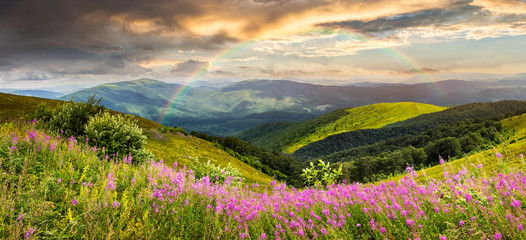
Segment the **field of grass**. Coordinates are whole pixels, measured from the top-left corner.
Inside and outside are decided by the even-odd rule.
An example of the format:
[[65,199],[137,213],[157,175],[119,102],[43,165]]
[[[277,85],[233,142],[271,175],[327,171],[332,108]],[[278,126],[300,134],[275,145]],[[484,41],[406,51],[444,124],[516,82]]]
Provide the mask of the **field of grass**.
[[[193,239],[441,239],[526,239],[524,205],[526,198],[526,175],[515,168],[501,165],[491,177],[476,171],[450,171],[450,177],[443,181],[433,180],[420,185],[415,179],[417,173],[411,171],[399,181],[365,185],[357,184],[340,184],[321,189],[289,189],[282,184],[271,181],[269,190],[261,193],[256,185],[243,185],[229,178],[219,182],[207,177],[197,178],[191,169],[168,166],[158,161],[150,161],[134,166],[121,159],[97,159],[96,149],[88,147],[84,141],[51,134],[38,130],[32,122],[0,123],[0,239],[7,239]],[[484,162],[491,162],[499,158],[492,156]]]
[[18,119],[25,118],[27,113],[35,109],[42,102],[46,103],[49,107],[54,108],[59,104],[63,102],[62,101],[33,97],[15,95],[3,93],[0,93],[0,119]]
[[441,111],[448,108],[427,104],[408,102],[399,102],[397,103],[381,103],[358,107],[345,110],[346,114],[336,120],[317,127],[315,131],[310,134],[301,137],[294,140],[294,142],[284,149],[285,152],[292,153],[298,149],[310,143],[318,141],[335,134],[352,131],[360,129],[367,129],[380,128],[389,124],[405,120],[423,114]]
[[[250,166],[240,160],[233,157],[222,150],[216,147],[211,143],[189,136],[182,136],[178,134],[169,133],[160,133],[159,128],[167,128],[153,121],[140,117],[121,113],[109,110],[113,114],[127,115],[134,119],[141,128],[143,128],[148,137],[147,142],[147,149],[154,153],[157,159],[161,159],[171,166],[176,161],[183,165],[189,166],[207,163],[210,159],[210,163],[223,167],[231,166],[238,169],[244,179],[249,183],[258,183],[262,186],[267,186],[273,180],[268,175],[264,174]],[[30,120],[28,114],[35,109],[40,103],[44,103],[53,109],[57,106],[64,103],[63,101],[32,97],[22,96],[0,93],[0,119],[23,119]]]

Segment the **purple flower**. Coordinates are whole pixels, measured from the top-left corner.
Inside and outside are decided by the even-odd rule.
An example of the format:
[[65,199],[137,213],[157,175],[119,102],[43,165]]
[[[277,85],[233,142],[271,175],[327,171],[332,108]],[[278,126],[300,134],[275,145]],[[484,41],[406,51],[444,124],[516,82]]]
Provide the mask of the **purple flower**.
[[445,162],[443,158],[440,158],[439,161],[442,166]]
[[408,219],[407,221],[406,219],[406,224],[409,226],[413,226],[414,225],[414,221],[412,219]]
[[34,233],[35,231],[36,230],[32,227],[30,227],[26,233],[25,236],[26,239],[29,239],[30,235]]
[[355,226],[357,227],[361,227],[361,224],[359,223]]
[[498,232],[494,235],[494,239],[497,240],[498,240],[502,239],[502,235]]
[[381,227],[380,230],[381,233],[384,233],[386,231],[385,227]]
[[72,201],[72,205],[76,206],[77,204],[78,203],[76,198],[75,197]]
[[495,154],[497,158],[501,158],[504,156],[500,153],[498,152]]
[[275,180],[271,182],[270,185],[272,186],[276,185],[276,181]]
[[56,181],[59,183],[62,183],[62,180],[60,178]]
[[522,224],[518,224],[517,227],[519,231],[523,231],[523,227]]
[[464,221],[461,220],[459,223],[459,227],[460,225],[461,227],[464,225]]
[[266,233],[262,233],[260,239],[266,239]]
[[513,199],[511,204],[509,204],[513,207],[515,207],[520,208],[521,206],[521,201]]
[[468,193],[466,193],[465,196],[466,201],[468,202],[472,201],[473,197]]
[[447,240],[447,237],[445,236],[440,236],[440,240]]
[[114,201],[112,204],[113,208],[116,208],[120,206],[120,203],[118,201]]

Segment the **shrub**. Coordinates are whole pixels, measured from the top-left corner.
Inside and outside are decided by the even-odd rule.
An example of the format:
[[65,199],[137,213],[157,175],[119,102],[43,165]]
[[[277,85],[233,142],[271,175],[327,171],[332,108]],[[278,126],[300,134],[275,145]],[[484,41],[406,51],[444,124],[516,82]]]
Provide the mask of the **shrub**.
[[[341,164],[338,170],[330,168],[330,163],[326,163],[319,159],[319,163],[315,166],[311,161],[310,168],[306,168],[301,171],[303,171],[302,178],[304,176],[305,186],[312,186],[316,188],[320,188],[332,185],[342,174],[342,166]],[[319,166],[322,169],[315,169]]]
[[129,118],[118,115],[112,115],[107,112],[105,112],[90,119],[85,128],[86,136],[90,145],[100,148],[104,147],[105,151],[99,151],[101,155],[117,155],[123,157],[129,154],[133,155],[133,162],[137,162],[152,157],[152,154],[144,148],[146,136],[144,136],[141,128]]
[[64,136],[84,136],[85,132],[85,125],[89,122],[90,118],[102,112],[104,108],[100,103],[101,99],[96,100],[93,94],[86,102],[73,102],[73,100],[63,105],[56,109],[55,113],[50,120],[50,127],[55,131],[63,131]]
[[204,177],[208,176],[210,181],[216,184],[225,183],[226,180],[235,185],[244,179],[238,169],[230,165],[230,163],[225,167],[211,163],[209,159],[206,163],[201,162],[196,158],[190,158],[193,160],[192,169],[196,177],[200,179]]
[[53,116],[53,110],[45,103],[40,103],[35,110],[31,113],[29,115],[31,119],[36,119],[41,120],[45,122],[49,122]]

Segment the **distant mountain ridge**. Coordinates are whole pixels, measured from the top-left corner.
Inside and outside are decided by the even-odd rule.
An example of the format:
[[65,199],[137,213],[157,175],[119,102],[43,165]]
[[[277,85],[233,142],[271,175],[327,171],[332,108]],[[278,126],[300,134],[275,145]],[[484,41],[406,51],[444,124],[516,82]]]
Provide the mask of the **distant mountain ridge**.
[[[103,98],[103,104],[112,109],[141,116],[171,126],[175,125],[190,130],[194,130],[214,135],[230,135],[261,123],[272,121],[272,119],[250,120],[241,122],[237,121],[249,115],[254,114],[277,111],[283,112],[311,114],[318,116],[337,109],[362,106],[383,102],[417,102],[442,106],[463,104],[475,102],[489,102],[503,100],[526,100],[526,82],[506,80],[494,82],[476,82],[457,80],[452,80],[429,83],[385,85],[363,87],[359,86],[328,86],[302,83],[285,80],[248,80],[227,85],[216,89],[201,86],[194,88],[148,79],[137,80],[106,84],[83,90],[61,97],[64,101],[74,96],[78,99],[84,99],[93,94]],[[214,123],[213,119],[224,119],[236,120],[237,123],[225,125]],[[215,128],[201,123],[197,124],[189,123],[188,119],[208,120]],[[171,103],[174,92],[182,91],[184,87],[184,95],[179,95],[175,103]]]
[[43,90],[23,89],[0,89],[0,92],[24,96],[28,96],[44,98],[53,99],[57,99],[62,96],[64,95],[64,94],[57,92]]

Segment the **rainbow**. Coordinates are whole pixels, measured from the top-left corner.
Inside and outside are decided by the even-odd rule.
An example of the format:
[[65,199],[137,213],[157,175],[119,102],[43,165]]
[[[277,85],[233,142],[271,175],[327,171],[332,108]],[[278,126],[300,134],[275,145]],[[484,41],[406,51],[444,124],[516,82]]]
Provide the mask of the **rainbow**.
[[[245,49],[249,46],[264,39],[253,39],[251,40],[245,41],[219,52],[219,53],[212,57],[208,64],[201,67],[195,71],[183,82],[181,87],[177,88],[170,96],[168,101],[165,104],[156,121],[164,125],[169,111],[191,88],[194,82],[207,74],[209,66],[219,63],[233,54]],[[335,34],[338,36],[348,37],[360,41],[369,41],[374,40],[374,37],[367,36],[363,34],[351,32],[346,30],[338,30],[323,28],[314,29],[314,30],[299,32],[299,34]],[[422,70],[422,67],[404,53],[397,49],[393,48],[382,48],[382,52],[387,55],[396,60],[410,69]],[[443,95],[443,90],[435,82],[430,75],[423,71],[415,71],[414,74],[417,75],[422,76],[427,84],[439,94]]]

